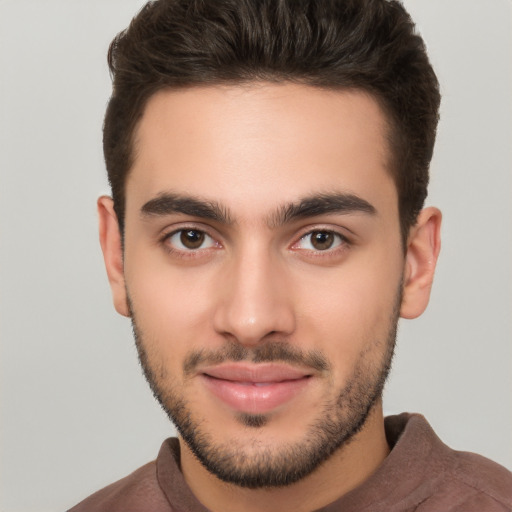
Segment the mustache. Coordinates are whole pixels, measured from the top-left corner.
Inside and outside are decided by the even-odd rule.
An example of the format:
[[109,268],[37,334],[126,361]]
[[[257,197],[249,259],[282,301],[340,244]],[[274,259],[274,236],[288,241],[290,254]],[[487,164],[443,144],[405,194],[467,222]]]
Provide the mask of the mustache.
[[191,351],[184,360],[183,365],[183,371],[185,376],[190,376],[195,373],[200,366],[216,365],[227,362],[239,362],[243,361],[255,363],[270,362],[284,362],[296,366],[311,368],[319,372],[325,372],[330,370],[331,366],[326,358],[320,351],[312,350],[306,352],[292,345],[282,342],[269,342],[252,348],[248,348],[242,345],[235,343],[231,343],[217,350],[211,350],[203,349]]

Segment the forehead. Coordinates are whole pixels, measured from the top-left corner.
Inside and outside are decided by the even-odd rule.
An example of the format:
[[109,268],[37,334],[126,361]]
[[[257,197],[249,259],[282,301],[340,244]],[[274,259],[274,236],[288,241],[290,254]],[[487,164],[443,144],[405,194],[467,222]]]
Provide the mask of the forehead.
[[126,184],[127,213],[130,207],[139,207],[151,198],[167,192],[191,194],[214,200],[233,208],[240,207],[249,215],[260,211],[314,193],[345,192],[361,195],[371,202],[388,202],[396,206],[397,199],[395,187],[387,167],[389,161],[386,119],[378,104],[371,96],[359,91],[334,91],[293,84],[269,84],[263,83],[241,86],[197,87],[180,90],[163,90],[150,97],[136,132],[135,143],[135,161]]

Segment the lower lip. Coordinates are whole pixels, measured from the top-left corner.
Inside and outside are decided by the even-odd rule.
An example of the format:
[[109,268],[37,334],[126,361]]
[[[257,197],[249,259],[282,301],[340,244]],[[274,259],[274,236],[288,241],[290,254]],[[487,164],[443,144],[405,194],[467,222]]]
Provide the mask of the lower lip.
[[307,377],[291,380],[260,385],[256,385],[252,383],[244,383],[214,378],[207,375],[202,375],[203,380],[210,391],[218,398],[234,410],[241,412],[252,414],[262,414],[270,412],[280,406],[290,401],[306,387],[311,381],[311,377]]

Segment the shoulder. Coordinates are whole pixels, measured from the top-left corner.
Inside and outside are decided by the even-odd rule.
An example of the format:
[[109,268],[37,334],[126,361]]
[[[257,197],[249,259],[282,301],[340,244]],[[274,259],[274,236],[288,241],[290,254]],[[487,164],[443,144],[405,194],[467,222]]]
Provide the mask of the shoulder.
[[473,453],[450,450],[449,462],[446,470],[443,474],[445,482],[440,483],[447,497],[457,491],[459,495],[458,506],[460,510],[512,511],[512,473],[502,466],[480,455]]
[[413,484],[406,500],[413,510],[420,512],[440,511],[465,512],[512,512],[512,473],[502,466],[482,456],[472,453],[453,450],[441,441],[424,418],[416,414],[403,414],[387,419],[387,432],[395,443],[401,462],[409,468],[409,476]]
[[163,512],[184,511],[207,512],[206,508],[196,499],[186,482],[180,468],[180,446],[177,438],[169,438],[164,441],[161,447],[156,460],[143,466],[126,477],[110,485],[90,496],[67,512]]
[[156,462],[154,461],[143,466],[124,478],[119,480],[96,492],[69,510],[68,512],[133,512],[143,510],[167,511],[170,510],[168,503],[159,486],[156,473]]

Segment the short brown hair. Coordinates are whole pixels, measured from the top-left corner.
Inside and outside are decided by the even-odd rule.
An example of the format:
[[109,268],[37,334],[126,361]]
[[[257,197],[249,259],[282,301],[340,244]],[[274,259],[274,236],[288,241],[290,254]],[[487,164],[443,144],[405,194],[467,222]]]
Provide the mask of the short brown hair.
[[390,169],[397,186],[402,239],[406,240],[410,227],[414,224],[426,198],[430,163],[434,146],[440,100],[438,81],[427,57],[425,46],[410,17],[401,4],[393,0],[155,0],[147,3],[132,21],[128,28],[116,36],[110,46],[108,59],[113,81],[113,92],[107,108],[104,125],[104,154],[115,207],[121,231],[124,227],[125,181],[134,160],[134,133],[149,98],[157,91],[166,88],[183,88],[196,85],[237,84],[255,81],[291,82],[332,89],[358,89],[370,93],[380,104],[387,116],[390,128],[388,135],[392,158]]

